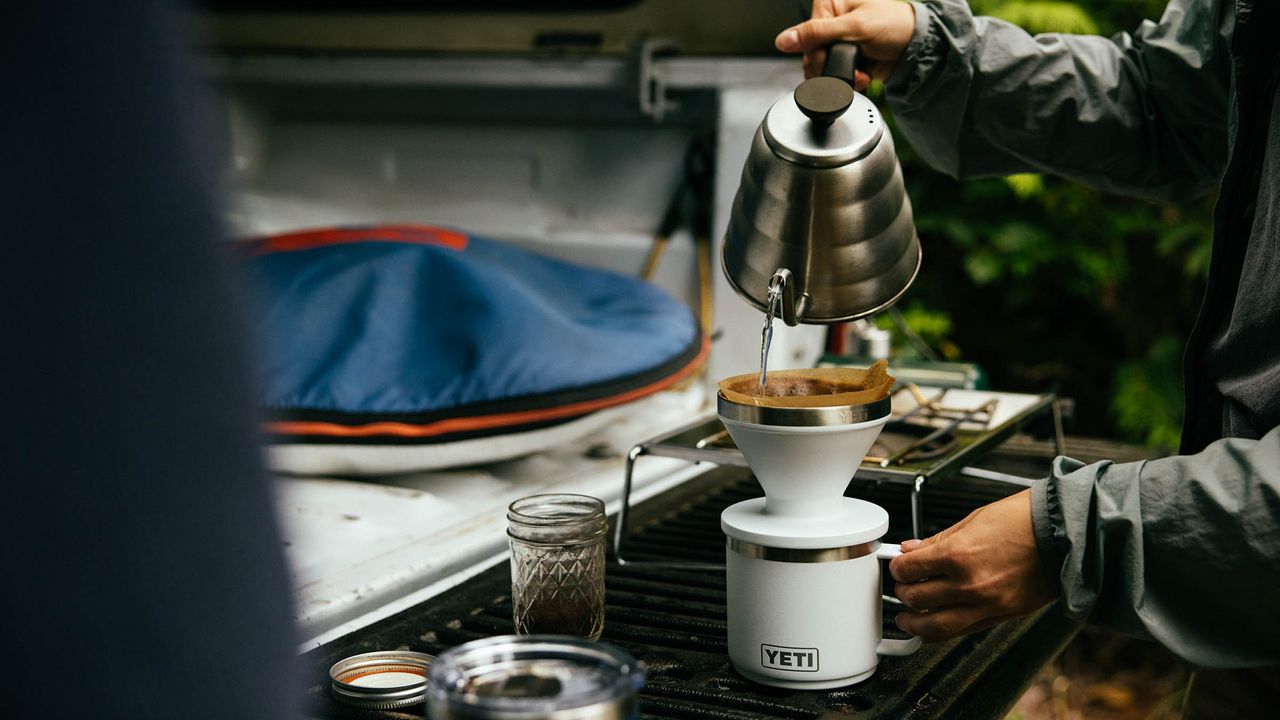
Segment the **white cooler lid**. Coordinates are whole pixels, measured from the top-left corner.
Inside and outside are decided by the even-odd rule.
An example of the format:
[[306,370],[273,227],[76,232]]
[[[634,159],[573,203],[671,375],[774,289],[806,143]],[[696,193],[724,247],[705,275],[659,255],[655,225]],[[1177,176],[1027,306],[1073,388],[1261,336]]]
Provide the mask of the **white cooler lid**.
[[764,511],[766,498],[762,497],[739,502],[724,510],[721,517],[721,529],[729,537],[769,547],[799,549],[813,549],[843,547],[880,539],[887,531],[889,523],[888,513],[881,507],[870,502],[854,498],[841,498],[842,513],[820,518],[771,515]]

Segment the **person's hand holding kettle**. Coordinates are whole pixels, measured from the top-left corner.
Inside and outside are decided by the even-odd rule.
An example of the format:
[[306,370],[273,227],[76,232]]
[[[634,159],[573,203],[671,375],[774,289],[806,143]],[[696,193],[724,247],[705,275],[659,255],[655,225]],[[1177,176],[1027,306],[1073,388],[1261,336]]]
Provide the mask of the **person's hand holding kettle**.
[[[872,76],[882,80],[887,79],[912,38],[915,27],[915,12],[910,3],[897,0],[814,0],[811,19],[781,32],[775,40],[776,47],[783,52],[804,52],[803,64],[806,78],[820,75],[826,62],[826,47],[837,41],[849,41],[858,45]],[[856,74],[856,88],[861,91],[869,84],[871,77],[860,69]]]

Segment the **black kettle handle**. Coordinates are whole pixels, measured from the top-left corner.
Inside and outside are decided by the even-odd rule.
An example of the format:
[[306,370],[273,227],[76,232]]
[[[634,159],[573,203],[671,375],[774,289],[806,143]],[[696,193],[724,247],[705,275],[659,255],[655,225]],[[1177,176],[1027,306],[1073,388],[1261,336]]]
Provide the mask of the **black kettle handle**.
[[834,43],[827,48],[828,52],[827,59],[822,72],[822,76],[839,78],[848,82],[851,87],[855,85],[855,71],[859,58],[859,50],[856,44],[845,41]]

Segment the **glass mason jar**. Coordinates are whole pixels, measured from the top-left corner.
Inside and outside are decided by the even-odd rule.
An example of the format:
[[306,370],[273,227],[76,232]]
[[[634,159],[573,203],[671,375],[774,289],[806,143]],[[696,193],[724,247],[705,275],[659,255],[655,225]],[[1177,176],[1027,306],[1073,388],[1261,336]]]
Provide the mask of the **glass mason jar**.
[[544,494],[531,496],[513,502],[508,508],[509,534],[511,553],[513,615],[517,634],[557,634],[599,639],[604,627],[604,571],[607,524],[604,503],[595,497],[571,494]]

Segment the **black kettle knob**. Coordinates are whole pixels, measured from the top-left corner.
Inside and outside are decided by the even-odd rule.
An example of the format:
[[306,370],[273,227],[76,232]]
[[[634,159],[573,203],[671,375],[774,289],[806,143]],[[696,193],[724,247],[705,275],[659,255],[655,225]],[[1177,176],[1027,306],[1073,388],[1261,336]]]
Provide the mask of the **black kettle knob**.
[[797,87],[794,93],[795,102],[802,112],[816,125],[824,128],[830,125],[846,111],[852,102],[854,94],[854,72],[858,58],[858,48],[853,43],[839,42],[828,47],[828,56],[821,76],[806,80]]
[[823,76],[807,79],[794,90],[794,100],[802,112],[816,125],[823,127],[829,126],[849,108],[854,98],[854,91],[850,85],[843,80],[832,77]]

